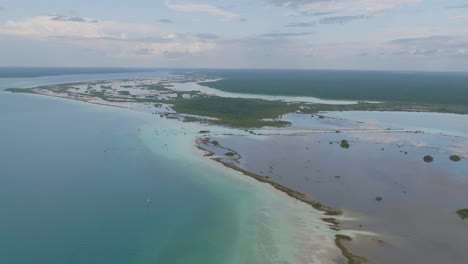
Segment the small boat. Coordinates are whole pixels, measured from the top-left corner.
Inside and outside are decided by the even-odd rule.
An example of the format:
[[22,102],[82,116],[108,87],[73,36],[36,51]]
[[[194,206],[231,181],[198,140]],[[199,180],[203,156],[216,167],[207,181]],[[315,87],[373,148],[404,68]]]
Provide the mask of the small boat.
[[146,206],[149,207],[151,203],[151,200],[149,196],[147,197]]

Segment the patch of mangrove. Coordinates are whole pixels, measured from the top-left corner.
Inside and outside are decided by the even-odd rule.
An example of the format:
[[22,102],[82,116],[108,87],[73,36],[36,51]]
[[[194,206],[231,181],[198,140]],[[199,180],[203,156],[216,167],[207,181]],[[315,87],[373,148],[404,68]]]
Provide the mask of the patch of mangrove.
[[451,155],[449,158],[450,160],[456,162],[458,162],[462,159],[457,155]]
[[428,155],[427,155],[423,157],[424,162],[430,163],[433,162],[434,158],[432,156]]
[[335,242],[336,246],[340,249],[343,255],[347,260],[348,264],[360,264],[367,263],[367,259],[361,256],[356,255],[349,251],[347,247],[343,244],[343,241],[348,242],[352,241],[351,237],[342,235],[336,235],[335,238]]
[[460,218],[464,220],[467,219],[468,219],[468,209],[461,209],[456,212],[459,216]]
[[291,124],[288,122],[279,120],[271,121],[266,121],[263,119],[273,119],[285,114],[298,110],[298,104],[290,104],[278,101],[270,101],[258,99],[228,98],[209,96],[211,97],[200,97],[189,99],[177,99],[172,101],[173,109],[179,113],[217,118],[218,119],[210,122],[221,125],[225,125],[235,127],[261,127],[266,126],[281,127]]
[[340,145],[341,148],[348,149],[350,146],[349,142],[346,140],[341,140]]

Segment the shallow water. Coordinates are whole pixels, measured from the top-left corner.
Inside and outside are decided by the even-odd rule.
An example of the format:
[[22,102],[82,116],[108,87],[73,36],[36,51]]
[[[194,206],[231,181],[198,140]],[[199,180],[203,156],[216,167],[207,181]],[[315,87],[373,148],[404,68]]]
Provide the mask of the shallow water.
[[[357,115],[342,113],[327,113],[326,116],[340,117],[347,120],[309,118],[302,115],[287,116],[293,125],[283,130],[284,134],[214,137],[223,146],[233,149],[241,155],[240,166],[258,174],[267,176],[287,186],[308,194],[327,205],[345,209],[345,215],[358,217],[358,221],[345,221],[344,225],[379,233],[379,238],[365,237],[350,246],[377,263],[466,263],[468,258],[465,252],[468,246],[466,239],[468,235],[466,227],[467,222],[460,219],[454,211],[468,206],[468,151],[468,138],[462,136],[467,116],[458,116],[448,119],[447,115],[433,114],[400,114],[375,112]],[[388,127],[410,129],[426,132],[418,133],[385,131]],[[463,159],[459,162],[451,162],[448,157],[453,154],[460,154]],[[349,149],[342,149],[339,144],[345,138],[351,145]],[[422,158],[426,155],[434,156],[434,163],[425,163]],[[272,130],[254,130],[259,133],[276,133]],[[371,123],[359,123],[368,121],[361,116],[372,116]],[[378,196],[384,197],[382,202],[375,201]],[[300,133],[294,133],[294,128],[300,129]],[[335,133],[334,129],[339,129],[341,133]],[[379,126],[381,131],[375,131]],[[345,130],[351,128],[351,132]]]
[[399,112],[376,112],[354,111],[349,111],[347,112],[326,112],[325,115],[332,117],[364,122],[370,125],[390,126],[388,127],[416,130],[432,133],[440,133],[457,136],[468,137],[468,115],[451,114],[443,113],[435,113]]
[[[333,242],[335,233],[320,219],[324,215],[308,205],[293,199],[269,186],[255,181],[205,158],[193,147],[195,134],[204,126],[181,123],[127,110],[33,95],[4,93],[0,91],[0,203],[0,263],[227,263],[307,263],[321,261],[326,264],[341,258]],[[77,81],[84,76],[60,77],[1,80],[3,88],[44,84],[48,82]],[[147,196],[151,197],[151,206],[146,208]],[[109,75],[89,77],[100,80]]]
[[359,102],[355,101],[335,100],[325,100],[313,97],[297,96],[278,96],[270,95],[250,94],[238,93],[226,92],[216,89],[203,86],[193,82],[188,82],[186,83],[174,83],[173,89],[180,91],[199,91],[206,94],[211,95],[223,97],[234,98],[259,99],[274,101],[297,102],[315,103],[328,104],[355,104]]

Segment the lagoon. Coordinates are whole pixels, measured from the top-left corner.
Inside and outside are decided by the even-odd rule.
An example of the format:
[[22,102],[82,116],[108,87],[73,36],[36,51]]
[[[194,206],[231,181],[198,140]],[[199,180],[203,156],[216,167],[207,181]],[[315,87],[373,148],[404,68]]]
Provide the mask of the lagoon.
[[[185,124],[123,109],[88,104],[61,99],[29,95],[4,93],[0,91],[0,121],[2,125],[0,140],[0,234],[0,263],[7,263],[252,263],[306,263],[316,260],[331,263],[342,258],[334,243],[335,234],[322,219],[323,214],[306,204],[293,199],[271,187],[231,171],[205,158],[193,146],[195,136],[202,127],[196,124]],[[1,80],[1,89],[57,82],[76,81],[84,76],[63,77],[65,76]],[[85,79],[104,79],[107,75],[91,75]],[[147,209],[146,200],[150,195],[152,202]]]

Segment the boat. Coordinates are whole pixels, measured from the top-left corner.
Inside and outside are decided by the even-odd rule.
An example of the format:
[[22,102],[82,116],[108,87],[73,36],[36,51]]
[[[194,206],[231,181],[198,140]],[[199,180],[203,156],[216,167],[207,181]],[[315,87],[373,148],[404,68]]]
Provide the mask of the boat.
[[151,199],[150,196],[147,197],[146,206],[149,207],[151,203]]

